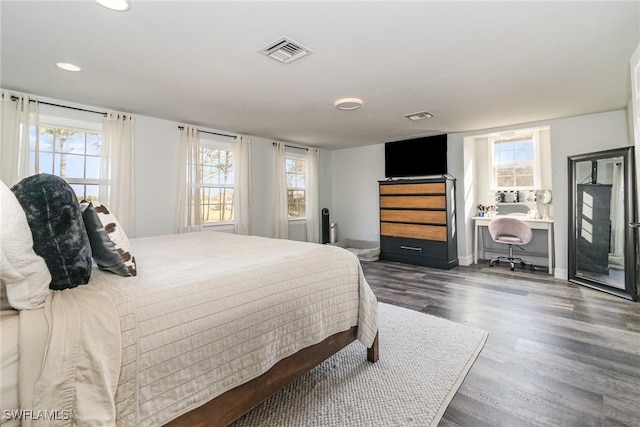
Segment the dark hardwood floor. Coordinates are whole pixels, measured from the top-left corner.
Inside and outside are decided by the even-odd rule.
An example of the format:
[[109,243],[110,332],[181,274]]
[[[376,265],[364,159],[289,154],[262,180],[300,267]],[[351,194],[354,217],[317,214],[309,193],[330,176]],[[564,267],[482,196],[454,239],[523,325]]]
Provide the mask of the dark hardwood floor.
[[554,279],[542,269],[532,272],[525,270],[512,272],[506,266],[490,268],[487,263],[447,271],[391,262],[380,261],[362,264],[365,275],[379,301],[409,308],[489,331],[488,341],[445,413],[439,426],[640,426],[640,303],[635,303],[594,290]]

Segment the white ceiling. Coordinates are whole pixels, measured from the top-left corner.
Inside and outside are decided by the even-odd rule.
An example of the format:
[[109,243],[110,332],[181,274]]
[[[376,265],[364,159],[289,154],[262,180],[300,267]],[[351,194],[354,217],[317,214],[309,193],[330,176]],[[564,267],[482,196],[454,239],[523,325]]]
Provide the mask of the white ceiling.
[[[450,2],[310,2],[132,1],[129,12],[113,12],[89,0],[77,1],[1,1],[1,87],[47,97],[182,122],[215,129],[333,149],[371,144],[423,135],[485,129],[500,126],[626,108],[629,97],[629,59],[640,40],[640,1]],[[287,66],[256,52],[285,35],[315,52]],[[340,97],[360,97],[365,102],[361,110],[340,112],[332,104]],[[58,61],[71,62],[83,68],[81,73],[68,73],[53,66]],[[414,122],[402,116],[423,110],[433,113],[435,118]]]

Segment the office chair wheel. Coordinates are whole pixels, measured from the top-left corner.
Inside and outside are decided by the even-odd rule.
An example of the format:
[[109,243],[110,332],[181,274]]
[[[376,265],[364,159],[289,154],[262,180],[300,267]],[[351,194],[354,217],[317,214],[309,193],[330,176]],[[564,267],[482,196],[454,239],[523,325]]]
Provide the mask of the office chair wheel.
[[515,267],[514,263],[511,263],[510,265],[510,269],[511,271],[515,271]]

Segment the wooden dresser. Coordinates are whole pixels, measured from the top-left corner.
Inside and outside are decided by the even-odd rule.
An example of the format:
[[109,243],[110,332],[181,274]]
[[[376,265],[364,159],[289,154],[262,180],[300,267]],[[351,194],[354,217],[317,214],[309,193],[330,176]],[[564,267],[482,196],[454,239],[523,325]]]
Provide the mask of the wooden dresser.
[[408,180],[379,181],[380,207],[380,221],[381,259],[446,269],[450,269],[458,265],[457,240],[455,221],[455,178],[442,177],[444,178]]

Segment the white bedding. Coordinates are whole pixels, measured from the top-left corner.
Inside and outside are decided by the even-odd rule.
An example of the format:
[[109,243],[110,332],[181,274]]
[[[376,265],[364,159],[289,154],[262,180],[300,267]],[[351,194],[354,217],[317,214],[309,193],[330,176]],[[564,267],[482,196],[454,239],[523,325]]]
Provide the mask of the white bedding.
[[[112,323],[121,335],[121,348],[113,350],[120,356],[118,389],[113,398],[118,425],[158,426],[265,372],[278,361],[333,334],[358,325],[358,340],[369,348],[377,333],[377,302],[364,278],[357,258],[347,251],[331,246],[210,232],[203,232],[132,240],[139,276],[124,278],[94,269],[90,284],[79,288],[93,288],[114,303],[97,316],[112,316]],[[57,354],[50,351],[46,358],[55,358],[44,365],[55,367],[68,361],[55,359]],[[74,413],[87,413],[88,408],[73,408]],[[98,357],[96,364],[108,363]],[[56,317],[51,322],[55,331]]]
[[13,427],[21,425],[17,420],[4,419],[6,410],[18,409],[18,361],[19,357],[18,348],[19,326],[19,311],[10,309],[0,311],[0,358],[1,362],[0,377],[0,402],[2,402],[2,411],[0,425],[7,427]]

